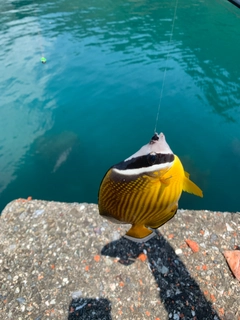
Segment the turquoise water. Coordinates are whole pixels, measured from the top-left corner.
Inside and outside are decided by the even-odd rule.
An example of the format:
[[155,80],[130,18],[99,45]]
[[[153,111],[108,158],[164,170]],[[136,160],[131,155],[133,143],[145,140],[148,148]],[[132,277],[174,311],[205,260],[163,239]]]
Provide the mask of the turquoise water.
[[[184,193],[180,201],[180,208],[231,211],[240,211],[239,189],[240,167],[240,71],[239,67],[240,47],[240,10],[225,0],[179,0],[171,43],[170,41],[176,1],[144,1],[140,0],[122,1],[95,0],[89,1],[12,1],[1,2],[0,14],[0,210],[10,201],[19,197],[72,202],[97,202],[98,187],[103,176],[110,166],[128,157],[149,141],[154,131],[165,67],[166,71],[157,130],[163,131],[172,150],[179,156],[194,182],[200,186],[205,194],[203,199]],[[46,65],[39,62],[43,55],[47,60]]]

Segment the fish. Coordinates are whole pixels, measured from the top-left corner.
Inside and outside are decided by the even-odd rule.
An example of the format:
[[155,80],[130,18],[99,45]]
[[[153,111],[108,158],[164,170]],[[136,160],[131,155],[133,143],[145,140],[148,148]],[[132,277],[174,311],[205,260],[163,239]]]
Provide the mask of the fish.
[[183,191],[193,194],[200,197],[204,197],[202,191],[195,183],[191,181],[189,173],[185,172],[182,164],[178,156],[173,153],[168,144],[163,133],[155,133],[148,144],[145,145],[138,151],[126,159],[111,167],[106,173],[101,181],[98,193],[98,206],[100,215],[112,222],[120,224],[131,224],[131,227],[123,237],[136,242],[144,242],[149,240],[155,235],[154,231],[164,224],[174,216],[178,208],[178,202]]
[[69,148],[68,148],[63,152],[62,152],[56,162],[54,167],[52,171],[52,173],[55,173],[64,162],[66,162],[67,159],[72,149],[70,146]]

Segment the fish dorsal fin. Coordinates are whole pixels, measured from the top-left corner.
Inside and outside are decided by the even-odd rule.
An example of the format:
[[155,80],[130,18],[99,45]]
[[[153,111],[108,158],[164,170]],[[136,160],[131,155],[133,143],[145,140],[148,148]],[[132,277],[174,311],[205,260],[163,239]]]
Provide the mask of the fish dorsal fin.
[[201,189],[194,183],[189,179],[189,175],[186,171],[185,174],[185,175],[183,183],[183,191],[193,194],[200,197],[203,197],[203,194]]

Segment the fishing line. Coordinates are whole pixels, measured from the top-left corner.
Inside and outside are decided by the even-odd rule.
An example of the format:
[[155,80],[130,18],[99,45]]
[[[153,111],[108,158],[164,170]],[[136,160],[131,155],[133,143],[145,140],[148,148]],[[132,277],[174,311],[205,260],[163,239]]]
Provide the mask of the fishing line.
[[176,16],[177,11],[178,3],[179,0],[176,0],[174,13],[172,26],[171,33],[169,38],[168,47],[169,47],[166,59],[165,60],[165,66],[164,71],[163,78],[160,95],[159,103],[157,111],[156,121],[155,126],[154,133],[156,132],[159,116],[161,103],[162,101],[163,92],[165,81],[167,69],[168,60],[170,53],[170,47],[172,40],[173,35],[174,27]]
[[44,56],[44,52],[42,42],[43,39],[39,25],[40,23],[40,19],[38,17],[37,12],[38,8],[36,6],[35,14],[37,29],[39,41],[39,43],[38,43],[40,48],[41,54],[41,58],[40,60],[43,64],[46,63],[47,60],[46,59]]

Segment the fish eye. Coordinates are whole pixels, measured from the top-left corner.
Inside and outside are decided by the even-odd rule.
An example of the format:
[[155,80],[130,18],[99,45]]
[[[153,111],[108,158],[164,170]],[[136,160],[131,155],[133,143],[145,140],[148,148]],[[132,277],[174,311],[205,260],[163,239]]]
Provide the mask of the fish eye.
[[149,164],[152,165],[156,162],[157,158],[157,156],[155,152],[151,152],[148,156],[147,159]]

